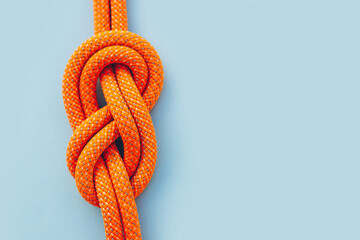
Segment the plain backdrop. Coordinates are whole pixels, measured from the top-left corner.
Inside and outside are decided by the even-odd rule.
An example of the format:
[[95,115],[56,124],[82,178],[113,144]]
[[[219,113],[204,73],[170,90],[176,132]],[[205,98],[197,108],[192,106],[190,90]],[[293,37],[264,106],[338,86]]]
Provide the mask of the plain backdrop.
[[[356,0],[183,0],[179,1],[159,0],[128,0],[129,30],[146,38],[157,50],[163,61],[165,72],[165,83],[161,97],[151,113],[158,138],[158,159],[156,171],[150,184],[137,201],[144,240],[221,240],[360,240],[360,162],[360,33],[360,2]],[[67,144],[72,132],[64,110],[61,90],[63,70],[72,52],[84,41],[93,35],[92,0],[27,0],[2,1],[0,5],[1,87],[0,150],[0,240],[61,240],[65,239],[88,240],[105,239],[101,211],[82,199],[66,166],[65,155]]]

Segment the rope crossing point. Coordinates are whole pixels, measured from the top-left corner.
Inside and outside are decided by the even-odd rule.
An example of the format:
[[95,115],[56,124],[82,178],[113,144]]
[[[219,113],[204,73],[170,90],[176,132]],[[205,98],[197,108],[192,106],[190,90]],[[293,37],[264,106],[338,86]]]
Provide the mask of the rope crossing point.
[[[159,56],[152,46],[143,38],[133,33],[127,31],[127,17],[125,0],[94,0],[94,23],[95,35],[83,43],[73,54],[67,64],[63,78],[63,96],[66,112],[71,126],[74,131],[67,148],[67,164],[71,174],[75,179],[77,187],[83,198],[91,204],[101,208],[107,240],[118,240],[141,239],[141,234],[135,198],[145,189],[151,178],[155,167],[157,148],[154,127],[149,112],[155,104],[161,92],[163,81],[163,69]],[[96,85],[99,77],[107,105],[99,109],[96,94]],[[114,142],[118,137],[122,139],[124,147],[124,154],[122,158]]]

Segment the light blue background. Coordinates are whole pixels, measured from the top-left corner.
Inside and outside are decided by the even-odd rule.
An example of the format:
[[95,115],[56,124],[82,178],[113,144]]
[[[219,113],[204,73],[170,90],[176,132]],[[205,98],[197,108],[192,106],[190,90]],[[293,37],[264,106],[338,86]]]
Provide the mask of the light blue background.
[[[154,45],[163,61],[165,70],[165,83],[162,95],[152,113],[158,140],[158,163],[152,182],[137,201],[144,240],[193,240],[197,239],[252,240],[356,240],[360,239],[360,151],[360,33],[360,2],[356,0],[201,0],[197,1],[141,0],[128,0],[128,9],[130,30],[141,35]],[[72,52],[85,40],[93,35],[92,1],[88,0],[19,0],[15,1],[2,1],[0,9],[1,45],[1,110],[0,239],[9,240],[32,239],[36,240],[59,239],[94,240],[105,239],[100,210],[86,203],[77,192],[76,186],[66,167],[65,154],[67,143],[72,133],[63,106],[61,88],[63,70]]]

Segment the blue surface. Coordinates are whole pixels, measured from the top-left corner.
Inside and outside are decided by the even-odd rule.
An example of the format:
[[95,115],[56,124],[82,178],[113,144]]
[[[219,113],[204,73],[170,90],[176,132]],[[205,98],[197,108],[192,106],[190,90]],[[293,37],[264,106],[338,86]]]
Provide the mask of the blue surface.
[[[137,201],[144,240],[220,239],[229,240],[317,240],[360,239],[360,172],[360,113],[360,33],[360,2],[356,0],[304,0],[300,1],[276,0],[179,1],[154,0],[150,1],[128,1],[130,30],[143,36],[155,46],[163,60],[166,76],[163,93],[152,113],[158,140],[158,162],[155,174],[149,186]],[[0,239],[13,240],[32,239],[36,240],[59,239],[94,240],[105,239],[100,210],[86,203],[78,193],[74,181],[68,172],[65,161],[66,145],[72,133],[63,106],[61,90],[62,74],[67,61],[76,47],[93,34],[92,2],[88,0],[36,1],[4,1],[0,7],[1,47],[1,91],[2,113],[1,118]]]

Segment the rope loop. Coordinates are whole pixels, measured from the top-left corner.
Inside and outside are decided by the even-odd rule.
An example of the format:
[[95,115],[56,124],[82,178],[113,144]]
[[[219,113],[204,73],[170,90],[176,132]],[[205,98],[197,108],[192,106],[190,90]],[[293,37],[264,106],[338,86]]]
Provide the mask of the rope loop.
[[[157,151],[155,132],[153,124],[149,113],[159,97],[163,83],[163,70],[160,58],[154,48],[143,38],[133,33],[122,30],[110,30],[101,32],[85,41],[73,54],[67,64],[63,79],[63,95],[65,107],[70,123],[74,133],[70,140],[67,150],[67,163],[70,173],[74,176],[78,190],[84,199],[91,204],[102,208],[107,238],[111,240],[111,236],[119,236],[113,239],[141,239],[140,227],[137,214],[135,199],[145,188],[151,179],[155,166]],[[107,105],[99,109],[96,93],[96,86],[99,78]],[[124,155],[122,158],[114,143],[117,138],[121,138],[124,146]]]

